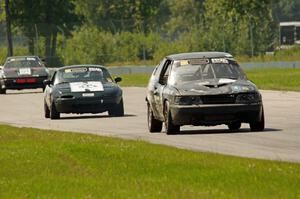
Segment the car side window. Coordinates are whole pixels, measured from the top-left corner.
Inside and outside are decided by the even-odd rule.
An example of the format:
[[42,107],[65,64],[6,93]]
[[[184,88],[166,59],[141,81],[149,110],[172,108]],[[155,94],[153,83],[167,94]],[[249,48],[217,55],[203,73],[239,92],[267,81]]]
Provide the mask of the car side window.
[[160,64],[157,65],[154,70],[151,76],[150,82],[155,83],[157,83],[159,80],[159,76],[164,65],[165,61],[165,59],[161,61]]
[[57,71],[55,71],[51,78],[51,81],[53,85],[57,84],[58,82],[58,78],[56,78],[57,76]]
[[166,85],[171,69],[171,62],[172,64],[171,60],[166,60],[163,66],[163,68],[160,74],[159,79],[159,83],[163,85]]
[[163,59],[157,67],[154,73],[154,76],[158,79],[162,70],[164,65],[166,61],[166,59]]

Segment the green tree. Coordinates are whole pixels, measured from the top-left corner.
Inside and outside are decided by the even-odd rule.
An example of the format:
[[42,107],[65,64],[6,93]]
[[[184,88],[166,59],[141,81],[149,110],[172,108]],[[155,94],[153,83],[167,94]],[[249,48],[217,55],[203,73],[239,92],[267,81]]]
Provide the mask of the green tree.
[[75,13],[75,7],[72,1],[52,0],[15,0],[11,2],[11,11],[14,24],[19,27],[28,38],[29,42],[28,44],[30,53],[34,55],[35,43],[35,37],[38,31],[45,39],[45,52],[44,54],[46,58],[55,56],[56,52],[57,35],[60,30],[65,36],[69,34],[73,29],[75,25],[79,23],[79,17]]
[[298,0],[274,0],[272,1],[273,9],[273,15],[275,19],[277,22],[288,21],[300,21],[300,1]]
[[178,38],[180,34],[187,32],[188,32],[201,29],[204,23],[204,0],[184,0],[180,1],[174,0],[168,0],[167,3],[170,10],[170,14],[169,19],[165,25],[165,31],[173,38]]
[[211,0],[206,0],[205,5],[205,30],[207,30],[206,36],[207,47],[212,50],[218,50],[229,51],[236,54],[246,54],[251,55],[265,52],[272,44],[274,40],[274,35],[272,31],[274,28],[274,21],[272,16],[271,1],[269,0],[234,0],[230,1],[224,0],[215,1]]
[[164,17],[161,17],[166,13],[162,13],[166,8],[166,4],[159,0],[104,0],[100,1],[96,0],[75,0],[76,7],[77,13],[83,15],[88,24],[93,25],[97,27],[102,30],[109,31],[115,33],[123,31],[127,31],[131,32],[136,31],[147,33],[152,30],[156,28],[165,21]]
[[[11,22],[11,16],[10,9],[9,9],[11,4],[9,0],[5,0],[5,3],[0,5],[0,20],[1,22],[4,18],[6,23],[6,27],[7,45],[7,52],[8,56],[13,56],[13,44],[12,39]],[[1,11],[4,10],[5,10],[5,14]]]

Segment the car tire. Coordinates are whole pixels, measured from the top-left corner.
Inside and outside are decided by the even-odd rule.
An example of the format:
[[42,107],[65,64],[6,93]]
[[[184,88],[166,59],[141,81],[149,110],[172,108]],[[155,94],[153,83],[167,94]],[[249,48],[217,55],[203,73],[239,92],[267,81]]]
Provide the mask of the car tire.
[[241,122],[235,122],[231,123],[227,125],[230,131],[235,131],[239,130],[241,126]]
[[0,83],[0,94],[6,94],[6,89],[2,89],[2,85]]
[[111,108],[108,112],[110,116],[119,117],[124,116],[124,107],[123,98],[122,98],[119,103],[113,106],[112,109]]
[[154,118],[152,110],[150,105],[148,103],[147,105],[147,118],[148,128],[150,133],[159,132],[161,132],[162,128],[162,122]]
[[164,121],[165,126],[166,134],[170,135],[175,134],[180,132],[180,126],[178,125],[174,125],[172,119],[169,107],[169,102],[167,101],[166,100],[164,108],[164,112],[165,122]]
[[44,103],[44,114],[45,118],[50,118],[50,112],[49,108],[46,103],[45,101]]
[[263,131],[265,127],[265,121],[264,114],[264,110],[262,107],[262,110],[261,117],[259,121],[251,122],[250,123],[250,127],[251,131],[257,132],[259,131]]
[[59,119],[60,117],[60,113],[57,111],[54,103],[52,103],[50,109],[50,119]]

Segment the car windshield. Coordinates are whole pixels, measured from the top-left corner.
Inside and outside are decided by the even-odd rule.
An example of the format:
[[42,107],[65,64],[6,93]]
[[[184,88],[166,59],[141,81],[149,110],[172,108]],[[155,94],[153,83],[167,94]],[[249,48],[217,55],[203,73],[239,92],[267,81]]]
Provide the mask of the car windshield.
[[9,59],[4,66],[4,68],[28,68],[41,67],[42,65],[39,60],[38,60],[35,58],[11,58],[13,59]]
[[194,62],[194,63],[186,60],[182,61],[175,61],[173,65],[173,69],[170,75],[170,80],[171,84],[178,84],[193,81],[201,81],[213,79],[246,79],[246,77],[242,70],[236,62],[227,60],[223,61],[212,61],[208,60],[202,61],[204,60]]
[[73,82],[78,82],[97,81],[101,81],[102,83],[113,82],[113,81],[108,71],[105,69],[97,67],[82,67],[78,68],[70,68],[58,71],[56,77],[54,84],[66,83]]

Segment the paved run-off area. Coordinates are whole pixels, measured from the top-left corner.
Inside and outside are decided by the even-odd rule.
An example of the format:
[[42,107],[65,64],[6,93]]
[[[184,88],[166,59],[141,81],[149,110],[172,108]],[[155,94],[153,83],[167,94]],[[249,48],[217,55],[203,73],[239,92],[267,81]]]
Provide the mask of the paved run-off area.
[[43,94],[38,90],[14,91],[8,91],[8,95],[0,95],[0,123],[9,124],[14,126],[29,127],[87,133],[119,137],[123,138],[145,140],[154,143],[164,144],[182,148],[220,153],[240,156],[280,160],[287,161],[300,162],[300,92],[262,91],[264,103],[266,123],[266,128],[264,132],[250,132],[248,125],[244,124],[239,132],[230,133],[225,125],[213,127],[183,127],[181,134],[168,136],[163,133],[150,134],[147,129],[145,96],[146,92],[146,88],[132,88],[124,88],[125,117],[115,118],[108,117],[106,113],[95,115],[71,115],[63,114],[62,119],[53,121],[44,118],[43,111]]

